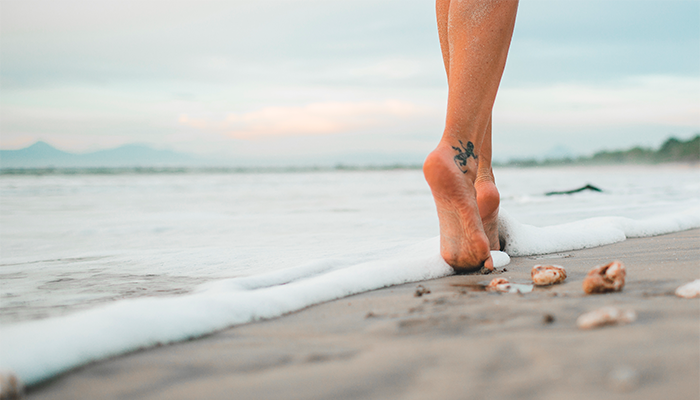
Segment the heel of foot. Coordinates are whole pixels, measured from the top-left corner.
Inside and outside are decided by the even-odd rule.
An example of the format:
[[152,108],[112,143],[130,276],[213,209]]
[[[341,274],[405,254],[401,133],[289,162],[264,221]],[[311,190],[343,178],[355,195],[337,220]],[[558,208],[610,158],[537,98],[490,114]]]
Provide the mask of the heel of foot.
[[477,201],[477,192],[474,186],[474,181],[476,177],[476,169],[464,172],[455,164],[453,150],[445,145],[441,145],[427,157],[423,167],[425,177],[431,189],[435,202],[440,226],[441,248],[441,256],[456,270],[478,270],[483,267],[492,268],[492,262],[490,258],[490,243],[480,216]]

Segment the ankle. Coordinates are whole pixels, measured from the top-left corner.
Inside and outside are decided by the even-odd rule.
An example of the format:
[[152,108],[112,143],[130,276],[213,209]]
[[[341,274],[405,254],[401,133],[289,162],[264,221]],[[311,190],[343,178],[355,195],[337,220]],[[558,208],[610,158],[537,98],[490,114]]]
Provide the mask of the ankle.
[[443,153],[444,157],[449,160],[452,165],[457,168],[455,170],[466,176],[473,182],[474,182],[479,171],[481,159],[479,157],[478,150],[471,141],[454,139],[450,141],[442,140],[436,149],[437,150]]
[[488,183],[496,185],[495,184],[495,178],[492,169],[489,167],[480,167],[477,172],[475,182],[475,184],[482,183]]

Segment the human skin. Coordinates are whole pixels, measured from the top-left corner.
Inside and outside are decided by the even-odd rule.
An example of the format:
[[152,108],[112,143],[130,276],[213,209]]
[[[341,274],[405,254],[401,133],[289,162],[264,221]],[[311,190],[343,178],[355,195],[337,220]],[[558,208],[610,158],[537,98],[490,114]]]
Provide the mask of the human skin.
[[458,272],[469,271],[481,268],[494,269],[490,251],[499,249],[497,218],[500,198],[496,187],[491,165],[491,113],[504,68],[513,31],[518,4],[517,0],[437,0],[436,7],[439,36],[448,82],[448,96],[445,129],[438,145],[426,158],[423,168],[424,174],[433,194],[440,224],[440,245],[442,258]]

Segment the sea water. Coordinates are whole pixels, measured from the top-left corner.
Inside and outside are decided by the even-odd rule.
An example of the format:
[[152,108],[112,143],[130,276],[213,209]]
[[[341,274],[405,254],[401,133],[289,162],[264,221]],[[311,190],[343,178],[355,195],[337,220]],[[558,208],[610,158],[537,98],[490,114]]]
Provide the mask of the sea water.
[[[278,316],[310,305],[377,288],[448,275],[452,271],[438,255],[438,223],[430,191],[419,170],[388,170],[279,172],[34,175],[2,175],[0,179],[0,367],[12,369],[27,383],[34,383],[82,363],[158,343],[188,339],[239,323]],[[525,255],[596,246],[626,239],[700,227],[700,169],[693,166],[651,166],[497,169],[495,173],[501,196],[502,228],[509,241],[505,250],[511,255]],[[586,191],[571,195],[545,196],[547,192],[575,189],[588,184],[596,185],[602,192]],[[502,266],[508,262],[508,255],[494,252],[495,261]]]

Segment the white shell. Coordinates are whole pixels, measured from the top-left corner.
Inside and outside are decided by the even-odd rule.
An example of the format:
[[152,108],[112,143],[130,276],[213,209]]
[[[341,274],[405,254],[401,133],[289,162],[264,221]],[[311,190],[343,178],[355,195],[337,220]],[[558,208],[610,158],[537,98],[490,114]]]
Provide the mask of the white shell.
[[577,320],[577,326],[581,329],[590,329],[610,325],[635,322],[636,318],[636,313],[632,310],[621,310],[615,307],[607,306],[581,315]]
[[680,297],[687,298],[691,298],[700,297],[700,278],[694,281],[681,286],[676,289],[675,294]]
[[510,284],[510,289],[509,287],[508,293],[522,293],[520,294],[528,293],[532,292],[533,288],[533,285],[527,284]]

